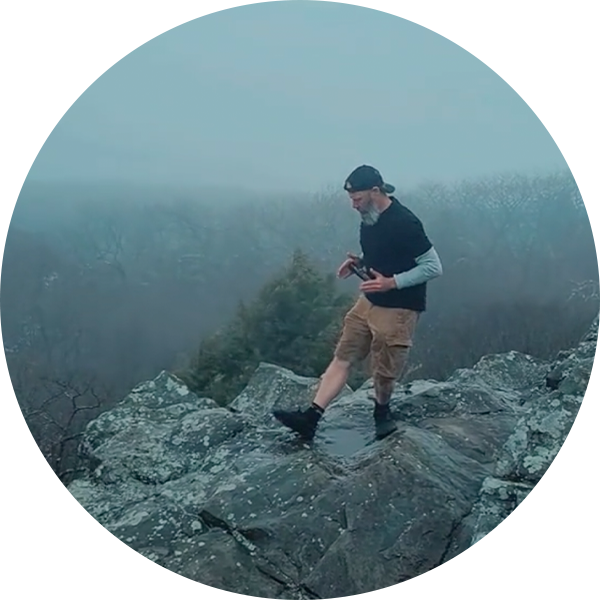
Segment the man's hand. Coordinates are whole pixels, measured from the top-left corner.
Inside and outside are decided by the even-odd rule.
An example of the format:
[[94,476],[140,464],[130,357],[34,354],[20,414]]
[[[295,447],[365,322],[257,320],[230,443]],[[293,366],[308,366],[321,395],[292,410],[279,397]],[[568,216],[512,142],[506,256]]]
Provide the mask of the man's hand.
[[360,262],[360,258],[352,253],[347,253],[348,258],[343,262],[339,268],[337,273],[337,277],[341,279],[345,279],[349,277],[352,273],[349,266],[353,264],[358,266]]
[[369,271],[375,278],[364,282],[360,286],[360,290],[365,293],[384,292],[396,288],[396,284],[393,277],[386,277],[373,269]]

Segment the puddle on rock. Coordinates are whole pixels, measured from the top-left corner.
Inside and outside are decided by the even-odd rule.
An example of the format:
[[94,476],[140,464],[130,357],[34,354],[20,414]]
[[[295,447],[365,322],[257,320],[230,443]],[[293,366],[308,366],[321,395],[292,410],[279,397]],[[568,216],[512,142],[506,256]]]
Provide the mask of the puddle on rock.
[[315,440],[321,451],[336,458],[350,458],[371,445],[375,441],[374,430],[370,431],[360,428],[344,428],[328,427],[326,430],[319,434]]

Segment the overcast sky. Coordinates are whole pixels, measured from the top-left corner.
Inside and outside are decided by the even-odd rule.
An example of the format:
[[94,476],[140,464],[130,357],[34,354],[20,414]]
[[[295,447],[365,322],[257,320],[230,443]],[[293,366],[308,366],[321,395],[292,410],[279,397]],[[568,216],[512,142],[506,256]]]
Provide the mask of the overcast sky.
[[496,74],[468,52],[435,33],[398,17],[360,7],[333,3],[296,1],[256,4],[209,15],[170,30],[131,53],[101,76],[72,106],[45,143],[30,173],[30,180],[125,180],[130,182],[241,186],[261,190],[317,191],[327,185],[341,185],[345,176],[358,164],[375,164],[389,182],[405,189],[424,181],[441,181],[508,171],[533,172],[566,168],[566,163],[548,132],[524,101]]

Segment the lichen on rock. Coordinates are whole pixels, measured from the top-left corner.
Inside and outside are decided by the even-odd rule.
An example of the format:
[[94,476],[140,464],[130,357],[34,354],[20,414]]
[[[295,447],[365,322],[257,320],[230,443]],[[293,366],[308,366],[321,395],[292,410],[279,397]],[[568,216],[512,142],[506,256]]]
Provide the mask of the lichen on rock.
[[365,593],[407,580],[444,563],[484,537],[516,509],[547,470],[568,435],[585,394],[595,354],[598,320],[578,346],[547,363],[516,352],[484,357],[471,369],[461,369],[445,382],[417,381],[397,386],[392,399],[393,412],[400,425],[398,432],[380,442],[374,440],[372,381],[355,391],[346,388],[328,409],[311,444],[303,443],[271,417],[274,408],[305,407],[313,395],[319,380],[300,376],[276,365],[261,364],[242,393],[227,407],[197,396],[173,375],[162,371],[155,380],[141,383],[123,401],[88,424],[79,449],[87,471],[68,488],[89,513],[124,543],[164,567],[196,581],[241,594],[270,598],[329,598]]

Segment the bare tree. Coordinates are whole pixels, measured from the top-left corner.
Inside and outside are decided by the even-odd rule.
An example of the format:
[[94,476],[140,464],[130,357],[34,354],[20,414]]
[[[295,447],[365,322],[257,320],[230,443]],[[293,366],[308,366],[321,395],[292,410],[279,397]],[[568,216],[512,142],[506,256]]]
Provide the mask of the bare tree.
[[63,490],[80,471],[81,466],[77,452],[77,447],[85,425],[107,402],[90,383],[44,376],[22,367],[17,374],[5,380],[0,402],[0,594],[10,584],[20,564],[25,550],[42,527],[49,508]]

